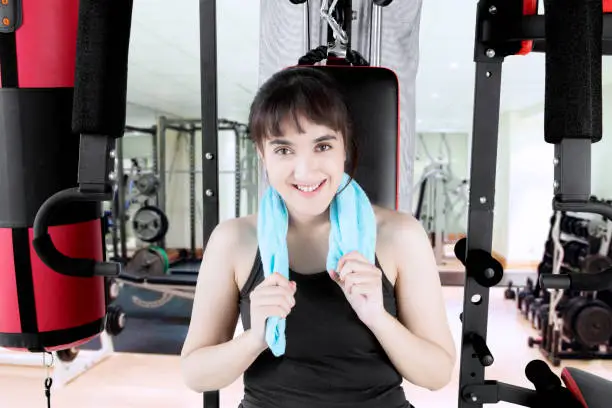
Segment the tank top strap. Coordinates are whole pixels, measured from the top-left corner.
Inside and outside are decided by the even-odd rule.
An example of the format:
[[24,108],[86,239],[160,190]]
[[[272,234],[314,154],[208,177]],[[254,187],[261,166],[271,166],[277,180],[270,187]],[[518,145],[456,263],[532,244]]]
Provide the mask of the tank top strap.
[[[240,291],[240,297],[246,296],[264,279],[263,274],[263,266],[261,260],[261,255],[258,247],[254,260],[250,273],[243,287]],[[377,255],[375,253],[375,265],[383,272],[382,275],[383,289],[390,294],[394,294],[394,286],[387,276],[384,272]]]

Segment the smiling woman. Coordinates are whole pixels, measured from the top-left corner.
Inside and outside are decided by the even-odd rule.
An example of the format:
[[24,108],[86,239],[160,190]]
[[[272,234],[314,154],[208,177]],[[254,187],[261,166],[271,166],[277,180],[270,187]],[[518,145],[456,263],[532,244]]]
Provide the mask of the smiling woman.
[[[372,131],[363,132],[362,118],[356,114],[354,100],[344,100],[346,93],[329,71],[311,67],[293,67],[275,74],[261,87],[251,106],[249,131],[265,169],[270,187],[260,203],[259,213],[222,222],[211,235],[200,270],[189,331],[183,349],[183,371],[186,385],[199,392],[224,388],[242,375],[245,387],[242,408],[339,408],[410,407],[401,383],[405,380],[430,390],[438,389],[449,383],[455,360],[455,350],[447,319],[439,276],[430,243],[420,223],[410,215],[369,203],[353,178],[357,172],[356,132],[363,138]],[[368,79],[356,81],[368,89],[366,82],[380,94],[397,96],[396,79],[389,71],[368,68]],[[383,133],[396,140],[398,130],[385,129],[384,123],[396,123],[397,110],[390,109],[383,115],[376,144],[385,146]],[[374,147],[359,159],[384,161],[396,157],[395,150]],[[384,175],[371,170],[379,180],[366,183],[370,192],[385,184]],[[269,191],[277,195],[281,204],[268,205]],[[234,337],[238,317],[242,318],[243,333]],[[380,96],[364,105],[368,108],[388,99]],[[337,219],[346,220],[357,227],[342,229]],[[377,123],[375,118],[368,118],[367,125]],[[352,234],[336,236],[338,230]],[[352,194],[360,198],[347,199]],[[335,261],[335,251],[341,252]],[[275,219],[282,215],[286,221]]]

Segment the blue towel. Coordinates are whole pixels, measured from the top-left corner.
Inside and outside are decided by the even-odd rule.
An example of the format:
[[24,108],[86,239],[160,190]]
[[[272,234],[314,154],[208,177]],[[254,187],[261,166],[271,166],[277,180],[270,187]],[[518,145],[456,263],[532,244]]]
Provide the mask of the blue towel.
[[[375,259],[376,235],[376,221],[374,211],[366,194],[356,181],[352,180],[348,186],[332,200],[330,207],[330,217],[331,227],[329,239],[329,248],[326,265],[328,270],[335,270],[338,262],[346,253],[357,251],[373,264]],[[268,187],[261,199],[258,216],[258,242],[265,278],[275,272],[289,279],[289,259],[286,239],[288,228],[288,212],[283,200],[275,189]],[[266,323],[266,341],[273,354],[277,356],[284,354],[286,345],[285,332],[286,320],[279,317],[270,317]],[[349,176],[344,174],[343,180],[338,189],[339,192],[349,181]]]

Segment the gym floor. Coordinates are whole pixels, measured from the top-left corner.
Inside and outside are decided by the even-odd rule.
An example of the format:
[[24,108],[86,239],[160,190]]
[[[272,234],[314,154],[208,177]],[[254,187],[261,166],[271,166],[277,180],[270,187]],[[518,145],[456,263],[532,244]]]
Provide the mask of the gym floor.
[[[106,408],[111,407],[134,408],[150,408],[176,406],[187,408],[202,407],[202,396],[186,388],[182,383],[180,372],[179,357],[172,355],[164,355],[125,353],[116,353],[63,388],[52,391],[52,406],[66,408]],[[529,323],[517,312],[515,301],[505,300],[503,294],[504,288],[493,288],[491,292],[490,303],[488,344],[496,360],[492,367],[487,369],[486,378],[533,388],[524,375],[524,367],[531,360],[543,357],[537,348],[531,349],[526,345],[528,336],[537,334]],[[46,407],[43,384],[45,371],[39,368],[0,366],[0,407]],[[441,390],[433,392],[405,383],[406,394],[416,408],[431,407],[456,407],[458,396],[458,376],[459,364],[457,364],[452,382]],[[462,307],[463,287],[444,287],[448,313],[458,350],[461,327],[459,317]],[[612,361],[598,360],[589,361],[579,360],[565,360],[559,368],[552,368],[558,374],[563,366],[579,367],[612,381]],[[235,383],[221,391],[221,408],[236,408],[242,395],[242,382],[239,378]],[[512,404],[500,403],[496,407],[517,407]]]

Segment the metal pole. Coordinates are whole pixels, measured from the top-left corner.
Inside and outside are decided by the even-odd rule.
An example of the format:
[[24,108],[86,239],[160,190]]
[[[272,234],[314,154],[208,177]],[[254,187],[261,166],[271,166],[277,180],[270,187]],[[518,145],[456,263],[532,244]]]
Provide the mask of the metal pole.
[[[158,200],[157,205],[165,214],[166,210],[166,132],[167,118],[163,116],[158,117],[156,140],[158,157],[157,162],[159,179],[160,181],[158,189]],[[161,248],[166,248],[165,238],[162,238],[158,244]]]
[[304,54],[308,53],[311,49],[310,44],[310,9],[309,5],[310,1],[306,1],[303,6],[303,14],[304,22],[303,20],[304,28],[304,36],[303,40]]
[[200,0],[200,31],[201,109],[202,118],[201,122],[202,132],[203,207],[203,245],[205,249],[212,232],[219,222],[219,215],[218,144],[217,73],[216,15],[216,0]]
[[241,210],[241,165],[241,135],[238,126],[234,126],[235,138],[235,218],[239,218]]
[[369,61],[371,66],[381,66],[381,61],[382,26],[383,18],[382,20],[383,7],[375,5],[372,1],[372,20],[370,36],[370,56]]
[[117,195],[117,217],[114,221],[119,225],[119,238],[121,250],[120,259],[123,261],[127,259],[127,244],[125,212],[125,189],[124,182],[123,159],[123,137],[116,141],[116,147],[117,167],[116,171]]
[[195,257],[196,243],[196,233],[195,219],[196,209],[195,211],[196,203],[196,189],[195,182],[196,184],[195,143],[195,131],[192,124],[189,134],[189,180],[190,184],[189,193],[190,210],[189,208],[190,224],[190,257]]

